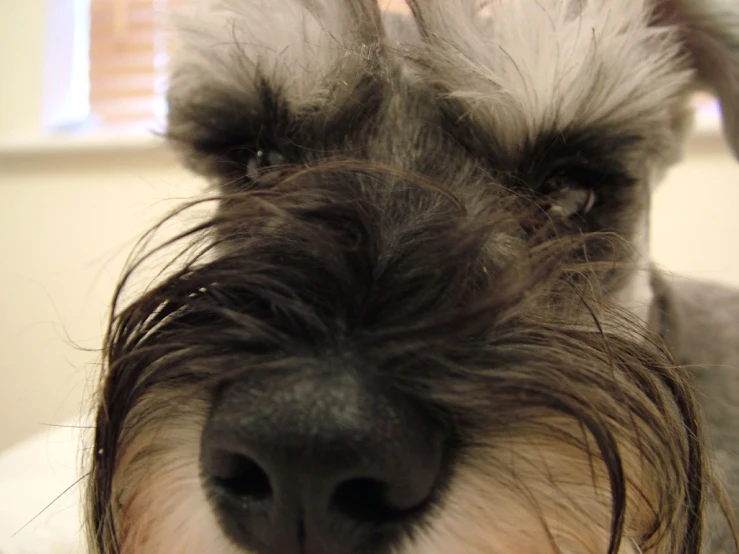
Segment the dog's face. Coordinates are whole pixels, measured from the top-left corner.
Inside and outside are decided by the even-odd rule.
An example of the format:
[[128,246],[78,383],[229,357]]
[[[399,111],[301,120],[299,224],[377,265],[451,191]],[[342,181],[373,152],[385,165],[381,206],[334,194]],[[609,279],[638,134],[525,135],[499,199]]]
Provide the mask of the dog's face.
[[641,324],[651,303],[647,273],[632,266],[646,246],[649,190],[678,157],[690,118],[689,97],[698,86],[709,86],[722,98],[728,142],[738,145],[735,107],[739,38],[739,6],[717,0],[579,0],[410,0],[407,15],[382,14],[374,0],[206,0],[180,19],[181,39],[171,81],[169,138],[190,166],[216,184],[218,208],[210,219],[181,238],[193,240],[165,280],[117,314],[111,326],[90,491],[92,543],[102,553],[322,554],[698,553],[701,536],[703,498],[710,476],[686,378]]

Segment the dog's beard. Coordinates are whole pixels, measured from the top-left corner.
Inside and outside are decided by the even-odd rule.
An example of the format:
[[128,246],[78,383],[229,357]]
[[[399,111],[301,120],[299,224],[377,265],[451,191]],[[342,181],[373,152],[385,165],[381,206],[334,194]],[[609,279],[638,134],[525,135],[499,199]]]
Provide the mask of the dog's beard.
[[[608,476],[592,439],[586,439],[580,425],[557,416],[532,424],[530,431],[512,426],[503,433],[486,437],[468,450],[455,469],[446,495],[419,529],[408,529],[412,537],[401,542],[393,551],[406,554],[440,554],[450,552],[471,554],[542,553],[586,554],[607,552],[612,538],[613,503]],[[163,419],[158,423],[148,423],[125,449],[112,485],[122,505],[115,516],[122,554],[163,554],[168,552],[233,554],[244,551],[233,545],[220,526],[204,490],[200,472],[198,448],[208,405],[193,401],[193,396],[152,396],[137,409],[145,410],[148,403],[172,402],[186,407],[155,416]],[[628,507],[619,553],[646,552],[670,554],[678,550],[686,514],[678,507],[658,506],[660,495],[680,496],[679,484],[671,490],[659,490],[668,474],[658,475],[656,468],[646,468],[633,444],[629,453],[622,456],[627,479]],[[644,538],[653,533],[664,516],[676,519],[656,532],[663,533],[652,548],[646,547]],[[162,411],[154,407],[150,413]]]
[[[470,554],[495,554],[596,553],[607,552],[611,537],[612,501],[607,477],[601,467],[594,479],[592,461],[579,447],[568,448],[557,438],[527,435],[514,428],[509,433],[519,433],[514,439],[499,438],[494,445],[473,447],[456,469],[446,498],[419,530],[412,531],[413,538],[405,540],[393,551],[406,554],[444,554],[451,552]],[[151,450],[153,440],[163,451],[127,467],[123,460],[114,489],[124,491],[119,519],[122,554],[162,554],[172,552],[233,554],[245,552],[232,544],[219,525],[204,491],[200,476],[198,444],[202,430],[203,414],[172,414],[168,425],[156,426],[156,432],[146,432],[130,445],[131,453]],[[629,520],[618,552],[625,554],[641,552],[640,544],[658,516],[641,489],[638,495],[632,493]],[[658,546],[643,551],[668,554],[676,551],[672,541],[664,538]],[[576,426],[547,421],[541,423],[558,432],[563,428],[580,433]],[[192,398],[175,398],[171,401],[192,404]],[[637,458],[625,470],[640,466]],[[647,491],[653,499],[657,491]]]
[[[281,194],[257,190],[218,198],[221,207],[209,222],[196,228],[206,236],[174,258],[186,260],[185,267],[122,310],[112,324],[107,347],[108,372],[97,428],[97,457],[92,476],[91,499],[94,540],[105,554],[232,553],[242,552],[223,530],[201,474],[201,440],[218,385],[250,375],[273,375],[310,379],[305,361],[333,348],[337,335],[373,329],[362,356],[374,363],[408,395],[444,414],[455,435],[455,457],[438,498],[419,521],[400,529],[388,548],[399,554],[616,553],[689,551],[700,538],[700,509],[707,476],[695,414],[685,377],[639,323],[599,298],[614,265],[585,262],[585,251],[613,241],[612,237],[555,238],[551,221],[521,204],[517,195],[496,196],[472,219],[463,214],[452,192],[439,185],[409,183],[389,194],[380,184],[363,189],[380,191],[371,206],[397,203],[396,195],[413,199],[426,210],[425,232],[413,233],[386,264],[399,270],[374,293],[360,284],[374,265],[386,211],[344,200],[351,163],[300,171],[297,178],[284,177]],[[410,286],[423,274],[425,287]],[[527,228],[528,234],[511,234],[515,228]],[[361,297],[361,311],[349,305]],[[282,376],[269,384],[280,389]]]
[[[456,468],[447,495],[420,529],[410,531],[413,538],[406,539],[393,550],[401,554],[444,554],[451,552],[470,554],[560,554],[587,554],[607,552],[611,541],[613,508],[608,479],[600,461],[594,460],[579,446],[568,447],[559,437],[526,434],[515,428],[506,431],[514,437],[495,437],[494,444],[472,447]],[[129,455],[144,455],[146,459],[135,462],[123,459],[114,490],[124,491],[120,498],[122,506],[116,518],[123,554],[203,553],[237,554],[245,551],[233,545],[220,526],[204,491],[200,475],[198,448],[206,406],[197,414],[191,398],[175,398],[166,399],[178,403],[187,403],[190,413],[167,414],[167,423],[144,431],[129,447]],[[660,485],[643,478],[643,483],[629,483],[629,511],[618,553],[633,554],[644,552],[671,554],[677,551],[677,541],[670,531],[659,539],[654,547],[644,547],[643,538],[653,530],[659,516],[653,503],[661,492],[653,489]],[[582,435],[581,427],[555,417],[539,424],[553,433]],[[640,459],[627,459],[624,470],[628,476],[643,470]],[[151,455],[152,440],[160,452]],[[672,517],[683,519],[679,509]]]

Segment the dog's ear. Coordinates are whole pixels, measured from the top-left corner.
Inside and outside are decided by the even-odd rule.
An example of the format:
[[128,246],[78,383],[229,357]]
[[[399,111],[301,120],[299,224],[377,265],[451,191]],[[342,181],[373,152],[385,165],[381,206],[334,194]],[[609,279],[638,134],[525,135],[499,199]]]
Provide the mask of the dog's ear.
[[[381,63],[385,39],[378,0],[190,0],[172,14],[174,53],[170,66],[169,106],[167,138],[184,156],[186,163],[194,170],[212,175],[213,161],[236,149],[261,155],[265,149],[265,159],[282,157],[275,142],[285,138],[290,128],[296,125],[296,114],[309,112],[323,106],[337,106],[353,98],[355,90],[364,77]],[[272,144],[261,145],[252,134]],[[233,167],[245,160],[234,160]]]
[[656,24],[676,26],[680,31],[685,50],[688,54],[696,72],[696,86],[717,95],[721,105],[724,131],[727,140],[735,156],[739,159],[739,0],[657,0],[654,15]]

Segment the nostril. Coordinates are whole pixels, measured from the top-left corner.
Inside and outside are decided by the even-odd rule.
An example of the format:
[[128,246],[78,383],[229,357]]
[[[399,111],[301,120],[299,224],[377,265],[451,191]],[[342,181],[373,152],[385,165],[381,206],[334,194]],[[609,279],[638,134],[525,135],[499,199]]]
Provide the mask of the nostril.
[[394,507],[388,500],[390,485],[377,479],[367,478],[354,478],[341,483],[336,489],[333,495],[333,506],[345,515],[356,521],[371,523],[375,524],[388,523],[406,518],[416,510],[421,505],[404,508]]
[[245,456],[224,451],[212,453],[209,461],[208,470],[213,481],[217,486],[226,492],[244,499],[255,501],[261,501],[268,500],[272,494],[272,489],[268,475],[257,463]]
[[[307,369],[287,378],[275,377],[278,387],[250,380],[229,385],[219,392],[202,433],[200,449],[200,475],[202,488],[219,526],[239,551],[278,554],[326,554],[369,552],[387,552],[428,518],[446,489],[449,458],[447,428],[439,424],[435,415],[404,395],[354,371],[345,371],[333,364],[343,360],[316,369],[315,379]],[[267,389],[256,403],[255,391]]]

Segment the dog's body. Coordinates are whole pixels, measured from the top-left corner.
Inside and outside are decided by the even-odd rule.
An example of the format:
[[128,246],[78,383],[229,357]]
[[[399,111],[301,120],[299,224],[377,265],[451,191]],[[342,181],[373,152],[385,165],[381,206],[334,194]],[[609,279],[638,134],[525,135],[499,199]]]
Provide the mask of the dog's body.
[[[739,304],[739,292],[722,286],[683,279],[670,279],[658,278],[654,283],[656,295],[651,318],[652,326],[660,331],[678,361],[690,369],[691,379],[706,419],[710,448],[727,487],[728,496],[735,512],[739,511],[739,404]],[[732,539],[721,513],[714,507],[711,512],[710,537],[705,552],[725,552],[733,550]]]
[[[181,19],[182,40],[172,75],[168,137],[189,165],[216,185],[216,214],[172,243],[194,239],[174,261],[183,263],[158,285],[115,314],[106,346],[107,368],[97,428],[90,492],[93,547],[104,554],[231,553],[268,554],[608,554],[729,552],[734,546],[729,503],[737,503],[739,347],[737,297],[721,290],[668,282],[647,269],[649,193],[680,154],[691,116],[689,102],[694,89],[707,86],[722,99],[727,139],[736,151],[739,141],[739,6],[718,0],[586,0],[408,1],[412,16],[386,24],[375,0],[203,0],[200,10]],[[704,404],[706,434],[696,397]],[[721,472],[730,498],[722,497]]]

